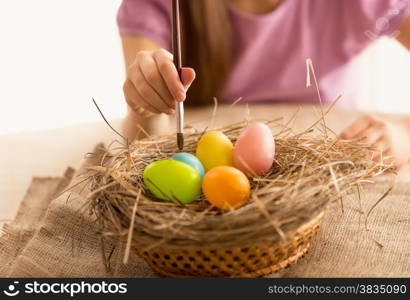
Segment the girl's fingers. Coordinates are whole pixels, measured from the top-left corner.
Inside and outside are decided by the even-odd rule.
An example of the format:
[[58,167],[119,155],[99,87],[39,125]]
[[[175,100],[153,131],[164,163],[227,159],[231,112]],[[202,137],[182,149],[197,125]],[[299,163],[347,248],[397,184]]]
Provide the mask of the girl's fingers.
[[126,79],[123,88],[125,99],[129,107],[134,110],[137,108],[137,100],[139,97],[139,96],[132,82],[128,79]]
[[383,138],[383,133],[379,128],[375,126],[371,126],[360,134],[360,137],[364,137],[364,142],[369,144],[372,145],[373,145],[378,141]]
[[169,55],[166,51],[161,49],[162,50],[155,51],[153,55],[157,65],[158,69],[168,88],[174,100],[179,101],[184,101],[186,97],[185,89],[180,79],[176,68]]
[[142,108],[150,112],[157,114],[162,113],[148,102],[141,98],[134,85],[131,81],[127,79],[124,85],[124,92],[127,104],[128,104],[130,108],[140,114],[139,109]]
[[175,111],[176,101],[184,101],[186,97],[186,91],[195,79],[195,71],[190,68],[185,68],[181,70],[181,80],[173,61],[173,55],[163,49],[153,51],[140,51],[137,55],[136,59],[127,71],[128,75],[126,82],[124,84],[124,94],[129,107],[137,112],[143,110],[155,113],[162,113],[173,114]]
[[383,153],[383,162],[386,164],[390,164],[394,163],[394,157],[392,152],[391,149],[389,149],[384,152]]
[[160,113],[171,113],[171,109],[161,98],[157,93],[149,84],[145,79],[140,69],[141,68],[135,68],[135,71],[130,78],[135,88],[139,95],[140,100],[148,104],[156,109]]
[[157,114],[161,114],[162,112],[156,107],[148,101],[141,96],[137,91],[138,94],[140,98],[138,104],[140,106],[144,109]]
[[358,119],[354,122],[348,127],[346,128],[340,136],[343,139],[351,139],[359,137],[359,136],[363,136],[362,132],[364,132],[367,128],[371,126],[371,125],[375,120],[374,116],[368,115]]
[[196,77],[196,73],[195,73],[194,69],[190,68],[182,68],[181,72],[182,82],[186,91],[187,91],[192,84]]
[[152,56],[148,56],[140,62],[140,69],[144,77],[147,82],[155,91],[160,97],[165,104],[171,109],[175,109],[175,101],[169,90],[158,69],[155,61]]
[[373,146],[375,150],[371,151],[371,155],[374,161],[378,162],[386,155],[384,155],[388,145],[384,138],[380,138],[371,146]]
[[378,150],[384,153],[388,151],[390,151],[390,146],[387,140],[382,137],[383,138],[381,138],[373,144],[373,148],[374,147]]

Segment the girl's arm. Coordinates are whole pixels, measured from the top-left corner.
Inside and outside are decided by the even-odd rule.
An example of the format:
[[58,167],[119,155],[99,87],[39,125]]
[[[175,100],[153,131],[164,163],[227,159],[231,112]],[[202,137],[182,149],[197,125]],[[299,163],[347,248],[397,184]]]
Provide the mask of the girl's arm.
[[173,63],[171,54],[165,50],[160,48],[158,44],[144,37],[132,36],[122,36],[122,43],[125,62],[127,72],[126,73],[127,78],[124,84],[124,93],[128,106],[128,112],[126,117],[123,122],[123,134],[130,140],[146,137],[147,134],[152,135],[159,135],[169,132],[169,115],[174,114],[175,101],[184,101],[186,97],[186,91],[193,81],[195,77],[195,73],[192,69],[184,68],[182,72],[183,85],[181,82],[176,69]]
[[[390,121],[378,118],[374,116],[368,115],[358,119],[341,133],[341,138],[345,138],[349,139],[354,138],[364,138],[365,141],[373,145],[379,150],[381,155],[374,155],[373,157],[375,161],[380,161],[381,157],[388,163],[393,163],[396,167],[400,167],[410,162],[410,117],[402,120]],[[398,41],[410,50],[410,16],[401,24],[400,33],[397,37]]]

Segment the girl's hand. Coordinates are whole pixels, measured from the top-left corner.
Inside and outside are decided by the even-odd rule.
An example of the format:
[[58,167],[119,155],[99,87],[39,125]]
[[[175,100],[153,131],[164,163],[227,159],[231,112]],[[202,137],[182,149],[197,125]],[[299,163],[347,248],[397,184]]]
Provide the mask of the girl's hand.
[[385,163],[392,164],[398,168],[409,162],[410,156],[410,127],[408,121],[387,121],[371,115],[367,115],[360,118],[347,128],[343,132],[340,137],[343,139],[364,138],[364,141],[373,146],[380,151],[380,155],[373,155],[373,160],[379,162],[382,156]]
[[140,114],[145,111],[157,114],[163,113],[172,114],[175,112],[176,101],[184,101],[186,98],[186,91],[195,79],[195,71],[190,68],[182,68],[182,83],[179,77],[177,70],[173,62],[173,55],[162,48],[154,51],[139,51],[134,61],[127,70],[127,78],[123,86],[126,101],[131,109]]

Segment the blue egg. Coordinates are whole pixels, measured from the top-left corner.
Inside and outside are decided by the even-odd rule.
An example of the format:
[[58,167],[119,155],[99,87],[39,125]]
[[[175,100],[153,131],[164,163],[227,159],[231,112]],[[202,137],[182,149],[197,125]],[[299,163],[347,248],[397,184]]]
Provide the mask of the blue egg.
[[199,174],[201,179],[203,179],[205,172],[204,168],[200,160],[195,156],[191,154],[187,153],[178,153],[171,157],[172,161],[173,160],[179,161],[189,165],[195,169]]

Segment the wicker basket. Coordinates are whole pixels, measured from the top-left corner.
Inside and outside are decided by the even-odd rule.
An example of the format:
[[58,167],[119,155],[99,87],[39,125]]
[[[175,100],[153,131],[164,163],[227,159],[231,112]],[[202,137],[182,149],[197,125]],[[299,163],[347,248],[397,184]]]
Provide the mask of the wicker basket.
[[156,248],[145,251],[137,250],[139,256],[143,258],[153,269],[163,276],[168,277],[176,277],[180,278],[189,277],[258,277],[279,271],[294,263],[308,251],[312,239],[318,231],[323,220],[323,212],[299,227],[295,232],[288,234],[287,241],[283,241],[270,245],[251,245],[247,247],[243,247],[224,249],[178,250],[169,250],[161,248]]

